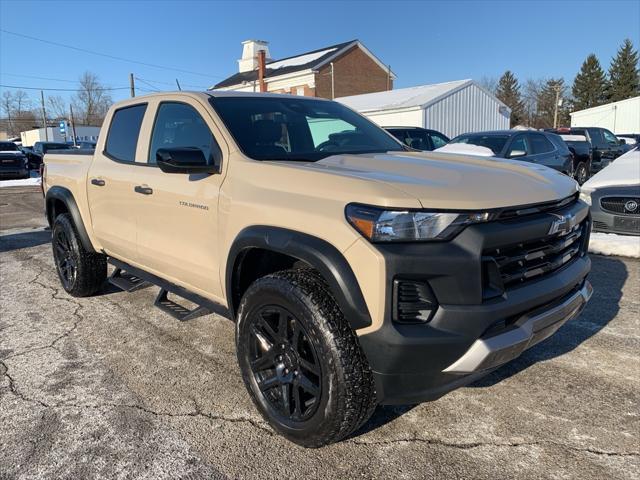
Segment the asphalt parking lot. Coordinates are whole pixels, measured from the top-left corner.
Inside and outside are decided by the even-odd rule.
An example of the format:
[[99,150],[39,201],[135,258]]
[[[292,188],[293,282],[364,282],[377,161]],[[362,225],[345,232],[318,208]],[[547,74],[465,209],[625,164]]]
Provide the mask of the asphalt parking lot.
[[594,297],[581,317],[565,325],[557,334],[475,385],[455,391],[436,402],[412,406],[378,408],[371,421],[359,432],[339,444],[316,450],[304,450],[275,435],[254,409],[242,384],[235,358],[233,323],[214,314],[181,324],[152,306],[156,287],[127,294],[108,287],[96,298],[75,299],[65,294],[56,276],[42,214],[41,195],[37,189],[1,188],[0,197],[0,478],[441,478],[538,478],[621,479],[640,478],[640,261],[593,255]]

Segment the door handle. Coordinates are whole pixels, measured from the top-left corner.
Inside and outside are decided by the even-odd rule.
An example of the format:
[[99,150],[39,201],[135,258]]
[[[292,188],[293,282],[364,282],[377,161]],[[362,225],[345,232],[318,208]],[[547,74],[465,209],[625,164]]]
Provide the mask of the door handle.
[[149,195],[153,193],[153,189],[149,187],[145,187],[139,185],[134,187],[134,191],[137,193],[143,194],[145,195]]
[[92,185],[101,186],[105,186],[105,181],[101,179],[94,178],[90,180]]

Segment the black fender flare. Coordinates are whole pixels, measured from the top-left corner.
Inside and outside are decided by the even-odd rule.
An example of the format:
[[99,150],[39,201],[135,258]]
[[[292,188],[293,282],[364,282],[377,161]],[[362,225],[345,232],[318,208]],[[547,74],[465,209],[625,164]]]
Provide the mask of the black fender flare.
[[55,221],[54,215],[55,211],[54,205],[56,201],[61,201],[66,207],[72,219],[84,248],[88,252],[96,252],[92,244],[85,227],[78,207],[74,197],[70,190],[64,187],[58,186],[53,186],[47,191],[45,199],[46,212],[48,223],[52,228]]
[[353,330],[370,326],[372,322],[369,311],[357,280],[349,264],[339,250],[326,241],[311,235],[278,227],[257,225],[245,228],[236,237],[229,251],[226,269],[226,290],[230,313],[234,319],[236,314],[233,298],[233,278],[238,258],[248,249],[259,248],[287,255],[307,263],[318,271],[326,281],[334,297]]

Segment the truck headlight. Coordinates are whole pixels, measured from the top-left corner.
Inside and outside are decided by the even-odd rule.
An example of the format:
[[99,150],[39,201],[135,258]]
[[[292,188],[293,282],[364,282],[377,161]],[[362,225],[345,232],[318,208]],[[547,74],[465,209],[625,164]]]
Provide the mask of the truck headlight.
[[349,204],[346,208],[346,218],[353,227],[372,242],[421,241],[447,240],[453,237],[469,224],[487,222],[490,218],[490,212],[459,213],[455,212],[443,212],[420,210],[388,210],[376,207],[356,204]]

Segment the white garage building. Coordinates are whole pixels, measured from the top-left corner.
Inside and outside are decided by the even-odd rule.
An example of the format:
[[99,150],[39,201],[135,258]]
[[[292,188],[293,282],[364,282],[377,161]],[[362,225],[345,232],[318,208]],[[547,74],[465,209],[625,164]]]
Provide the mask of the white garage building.
[[468,79],[437,84],[426,85],[368,94],[337,98],[336,100],[363,114],[381,126],[415,126],[437,130],[450,137],[469,132],[509,129],[511,112],[509,108],[488,91],[472,80]]
[[570,113],[572,127],[598,127],[605,128],[616,134],[623,134],[640,133],[640,96],[604,105]]

